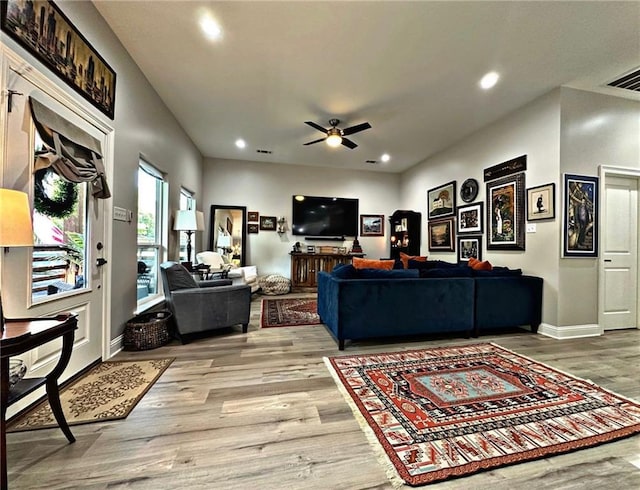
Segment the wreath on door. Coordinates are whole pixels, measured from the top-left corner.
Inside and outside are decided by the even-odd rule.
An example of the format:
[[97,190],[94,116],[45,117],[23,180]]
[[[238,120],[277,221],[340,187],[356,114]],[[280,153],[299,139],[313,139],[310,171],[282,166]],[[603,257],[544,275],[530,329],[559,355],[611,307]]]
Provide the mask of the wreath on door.
[[46,191],[44,182],[50,172],[57,175],[49,169],[42,169],[35,172],[34,181],[34,206],[37,211],[42,214],[54,218],[66,218],[72,214],[78,198],[78,190],[76,184],[59,177],[54,181],[53,190],[53,195],[49,196]]

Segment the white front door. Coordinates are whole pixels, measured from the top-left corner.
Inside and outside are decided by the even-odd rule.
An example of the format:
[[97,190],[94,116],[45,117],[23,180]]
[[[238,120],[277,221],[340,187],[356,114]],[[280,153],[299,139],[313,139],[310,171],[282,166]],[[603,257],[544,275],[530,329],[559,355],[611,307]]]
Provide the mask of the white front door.
[[638,328],[637,311],[638,296],[637,281],[637,258],[638,180],[634,177],[605,176],[603,199],[602,234],[601,245],[599,293],[599,322],[602,329],[607,330],[630,328]]
[[[78,313],[78,324],[72,356],[68,367],[60,381],[66,379],[102,357],[104,339],[103,310],[103,282],[107,269],[97,265],[97,259],[105,255],[104,201],[92,197],[89,191],[85,199],[81,193],[77,203],[82,208],[75,220],[80,223],[63,226],[59,222],[34,212],[34,231],[38,235],[34,248],[12,248],[4,253],[2,259],[2,297],[6,317],[44,317],[67,311]],[[22,94],[12,96],[12,103],[5,116],[7,127],[6,159],[0,178],[0,186],[28,192],[34,210],[34,151],[39,139],[32,120],[28,98],[33,95],[49,108],[101,141],[104,148],[105,134],[72,109],[11,70],[7,88]],[[45,376],[57,362],[61,342],[52,342],[19,357],[26,361],[29,367],[27,377]],[[79,246],[83,250],[77,263],[72,261],[65,277],[56,277],[54,289],[45,287],[48,281],[40,282],[42,271],[60,257],[60,251]],[[44,393],[40,390],[11,407],[9,417]]]

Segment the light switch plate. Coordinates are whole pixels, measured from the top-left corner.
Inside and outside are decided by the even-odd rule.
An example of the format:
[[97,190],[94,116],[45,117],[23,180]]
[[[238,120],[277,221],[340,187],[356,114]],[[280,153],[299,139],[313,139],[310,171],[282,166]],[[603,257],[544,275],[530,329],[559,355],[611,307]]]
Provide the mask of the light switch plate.
[[527,228],[526,229],[527,233],[536,233],[536,224],[527,224]]
[[130,216],[130,212],[126,209],[118,207],[114,207],[113,210],[113,219],[115,220],[122,221],[126,221],[124,222],[130,221],[129,216]]

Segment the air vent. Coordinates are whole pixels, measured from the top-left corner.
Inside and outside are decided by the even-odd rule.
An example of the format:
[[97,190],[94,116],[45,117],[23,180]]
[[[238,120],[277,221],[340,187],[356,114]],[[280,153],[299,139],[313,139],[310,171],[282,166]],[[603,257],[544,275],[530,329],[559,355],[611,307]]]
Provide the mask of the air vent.
[[618,79],[607,84],[610,86],[631,91],[640,92],[640,69],[639,69],[625,75]]
[[366,163],[371,164],[376,164],[379,163],[375,160],[366,160]]
[[271,150],[257,149],[256,151],[257,153],[266,154],[272,154],[272,152]]

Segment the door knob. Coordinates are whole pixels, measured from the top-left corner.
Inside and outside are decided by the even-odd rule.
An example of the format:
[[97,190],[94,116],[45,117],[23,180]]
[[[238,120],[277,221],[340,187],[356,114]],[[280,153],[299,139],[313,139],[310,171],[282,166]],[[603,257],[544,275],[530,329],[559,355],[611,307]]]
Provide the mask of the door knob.
[[100,267],[105,265],[106,263],[107,265],[107,260],[103,258],[97,258],[96,263],[97,266]]

